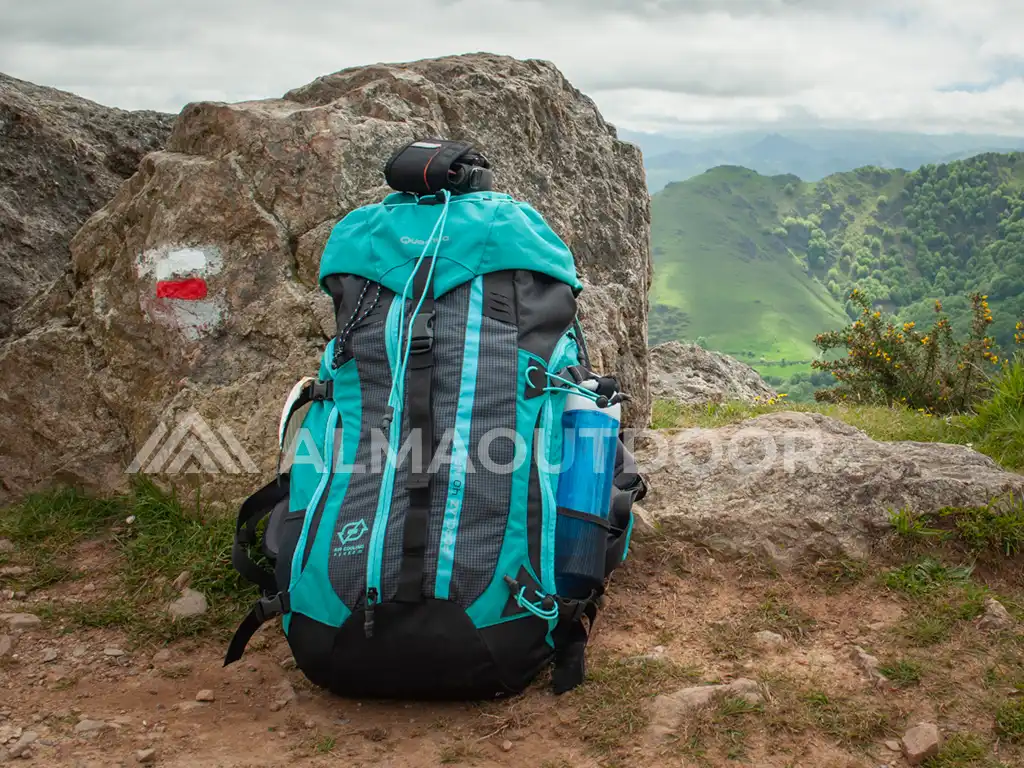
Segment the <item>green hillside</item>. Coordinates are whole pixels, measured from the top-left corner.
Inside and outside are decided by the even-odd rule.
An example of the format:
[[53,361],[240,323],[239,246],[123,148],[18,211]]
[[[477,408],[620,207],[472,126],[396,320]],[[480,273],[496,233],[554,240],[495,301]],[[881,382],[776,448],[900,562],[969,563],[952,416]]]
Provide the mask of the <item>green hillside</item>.
[[650,343],[673,339],[705,339],[708,347],[747,359],[765,375],[787,377],[806,366],[780,368],[779,362],[808,361],[815,356],[814,335],[847,322],[849,290],[859,286],[881,307],[905,320],[926,321],[937,299],[942,301],[956,329],[970,320],[967,293],[976,290],[989,295],[996,320],[993,332],[1002,348],[1012,344],[1014,323],[1024,312],[1024,153],[985,155],[910,172],[867,167],[808,184],[791,175],[767,177],[736,166],[722,166],[687,181],[670,185],[652,198],[652,234],[655,268]]
[[684,183],[672,184],[652,199],[652,241],[655,269],[650,338],[652,344],[676,338],[705,339],[708,347],[757,363],[760,370],[771,368],[760,362],[809,361],[816,355],[812,339],[820,331],[842,325],[845,318],[842,307],[812,275],[769,224],[794,210],[785,189],[799,180],[791,176],[764,177],[745,169],[729,166],[717,168]]

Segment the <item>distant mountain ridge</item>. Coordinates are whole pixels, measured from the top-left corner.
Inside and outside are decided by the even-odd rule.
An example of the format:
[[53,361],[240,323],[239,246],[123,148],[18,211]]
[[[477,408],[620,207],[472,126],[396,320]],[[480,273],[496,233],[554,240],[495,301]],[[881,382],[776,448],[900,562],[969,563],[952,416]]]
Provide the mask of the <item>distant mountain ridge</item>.
[[649,190],[654,194],[671,182],[687,180],[717,166],[732,165],[748,168],[764,175],[795,174],[805,181],[816,181],[832,174],[867,166],[909,170],[914,170],[926,164],[948,162],[985,153],[1024,150],[1024,137],[977,134],[925,134],[872,131],[806,130],[797,131],[728,133],[709,136],[676,136],[620,130],[622,138],[638,145],[643,150]]

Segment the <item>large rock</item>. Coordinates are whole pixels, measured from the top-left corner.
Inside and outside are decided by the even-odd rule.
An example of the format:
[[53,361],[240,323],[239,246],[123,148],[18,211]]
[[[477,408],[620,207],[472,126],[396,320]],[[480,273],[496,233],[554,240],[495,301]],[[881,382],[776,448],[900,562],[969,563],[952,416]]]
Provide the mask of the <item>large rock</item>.
[[[72,241],[74,280],[56,285],[24,311],[46,326],[0,349],[0,397],[4,398],[0,440],[20,443],[1,459],[0,476],[9,495],[49,482],[57,470],[79,483],[107,488],[162,423],[171,431],[188,414],[205,419],[214,432],[227,428],[239,444],[220,441],[231,459],[240,447],[249,458],[231,462],[238,474],[217,474],[215,491],[234,496],[251,490],[259,479],[247,471],[269,472],[275,465],[277,422],[284,395],[299,376],[315,373],[322,347],[335,331],[330,301],[316,286],[319,258],[333,225],[352,208],[380,200],[387,192],[380,169],[396,145],[430,134],[472,140],[491,158],[499,188],[535,205],[575,254],[585,287],[581,310],[595,367],[618,374],[634,400],[624,417],[626,424],[645,425],[649,415],[645,299],[650,282],[649,203],[639,149],[619,140],[593,104],[548,63],[487,55],[473,55],[354,69],[325,76],[278,99],[237,104],[197,103],[184,108],[164,151],[150,154],[109,204],[92,217]],[[179,266],[200,271],[210,288],[205,299],[189,302],[156,297],[155,282]],[[71,446],[57,424],[36,425],[40,408],[22,408],[18,393],[36,390],[43,384],[57,407],[75,396],[70,417]],[[43,359],[54,363],[40,383]],[[98,451],[87,450],[91,430]]]
[[992,460],[963,446],[910,442],[881,443],[843,422],[817,414],[782,412],[762,416],[736,425],[713,429],[670,430],[647,432],[637,440],[637,461],[650,480],[650,492],[644,503],[663,531],[729,556],[768,557],[784,567],[817,556],[863,557],[889,526],[889,510],[907,507],[919,512],[932,512],[947,506],[983,505],[999,494],[1024,491],[1024,476],[1001,470]]
[[756,398],[769,399],[777,395],[753,368],[727,355],[706,350],[696,344],[688,344],[672,341],[653,347],[650,351],[650,384],[652,397],[690,405],[714,402],[739,401],[753,402]]
[[142,156],[165,145],[174,117],[154,112],[129,112],[103,106],[61,91],[38,86],[0,74],[0,337],[11,330],[11,312],[44,285],[54,281],[70,264],[68,246],[72,237],[89,216],[112,198],[122,182],[136,171]]

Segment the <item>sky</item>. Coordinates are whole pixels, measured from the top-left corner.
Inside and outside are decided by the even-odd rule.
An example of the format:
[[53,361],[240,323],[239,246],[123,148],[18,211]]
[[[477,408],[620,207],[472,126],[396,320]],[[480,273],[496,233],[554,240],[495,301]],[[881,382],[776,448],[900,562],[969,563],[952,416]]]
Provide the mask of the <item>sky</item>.
[[189,101],[276,97],[323,74],[351,66],[480,51],[550,60],[620,128],[668,133],[825,127],[1024,135],[1024,0],[416,0],[37,0],[0,0],[0,71],[30,81],[69,90],[108,105],[178,112]]

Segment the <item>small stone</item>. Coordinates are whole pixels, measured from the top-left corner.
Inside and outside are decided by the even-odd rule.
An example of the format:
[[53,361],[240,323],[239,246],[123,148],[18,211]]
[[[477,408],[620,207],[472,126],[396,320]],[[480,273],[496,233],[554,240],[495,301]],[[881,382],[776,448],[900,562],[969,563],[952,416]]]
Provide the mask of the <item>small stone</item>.
[[28,595],[26,591],[15,591],[13,594],[13,598],[16,600],[26,600]]
[[23,566],[8,566],[4,567],[0,567],[0,577],[18,577],[28,575],[32,572],[32,568]]
[[87,646],[83,644],[78,644],[72,651],[72,657],[78,659],[82,658],[86,655],[88,651]]
[[775,649],[783,647],[786,643],[785,638],[781,635],[767,630],[756,633],[754,636],[756,643],[763,648],[770,649]]
[[119,658],[125,656],[126,652],[119,648],[115,647],[106,647],[103,652],[105,656],[113,658]]
[[297,665],[295,660],[293,656],[289,655],[280,661],[280,666],[285,670],[294,670]]
[[711,685],[690,687],[673,693],[658,696],[653,703],[647,738],[653,743],[658,743],[677,730],[684,717],[690,712],[705,706],[721,697],[730,696],[742,699],[751,704],[757,704],[763,701],[758,682],[745,678],[740,678],[727,685]]
[[11,758],[17,758],[26,757],[30,746],[38,740],[39,736],[37,733],[30,731],[25,731],[14,745],[9,748],[9,754]]
[[171,651],[168,649],[161,649],[154,654],[151,661],[155,664],[160,664],[169,662],[172,657]]
[[205,596],[201,593],[191,589],[185,589],[181,597],[168,606],[168,611],[175,620],[196,617],[203,615],[208,611],[208,604]]
[[13,650],[14,642],[12,637],[8,635],[0,635],[0,660],[11,654]]
[[183,571],[172,583],[172,587],[176,590],[180,592],[184,591],[191,583],[192,574],[188,571]]
[[210,703],[215,701],[215,692],[209,689],[202,689],[196,695],[195,702]]
[[511,741],[506,740],[501,744],[501,748],[503,752],[509,752],[513,749],[513,745]]
[[902,739],[902,751],[910,765],[919,765],[928,759],[937,755],[941,745],[941,735],[937,726],[930,723],[922,723],[907,731]]
[[42,657],[43,663],[51,663],[57,660],[58,656],[57,650],[52,648],[44,650]]
[[38,626],[42,623],[41,619],[37,616],[30,614],[18,613],[20,614],[6,614],[0,615],[0,619],[6,622],[12,630],[23,630],[32,628]]
[[893,752],[901,752],[902,750],[901,746],[899,741],[894,740],[888,740],[884,742],[887,749]]
[[10,725],[0,726],[0,745],[15,741],[20,738],[23,732],[23,729],[19,727]]
[[1002,604],[996,599],[990,597],[985,600],[985,613],[979,620],[979,627],[984,630],[993,631],[999,631],[1011,629],[1015,623],[1013,618]]
[[97,588],[94,583],[88,583],[83,586],[83,591],[87,593],[91,593],[95,592]]
[[3,537],[0,541],[0,554],[10,554],[15,552],[15,547],[14,543],[10,540]]
[[136,762],[140,764],[150,764],[155,762],[156,754],[156,750],[152,748],[148,749],[144,749],[136,751]]
[[82,719],[74,728],[74,732],[77,734],[84,734],[95,733],[105,729],[108,727],[107,723],[101,721],[86,719]]
[[280,711],[296,698],[296,694],[290,682],[284,681],[276,687],[277,696],[270,706],[270,711],[275,712]]
[[880,663],[878,659],[868,654],[860,646],[855,646],[850,653],[853,660],[875,686],[881,688],[890,687],[890,681],[880,672]]

